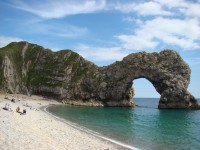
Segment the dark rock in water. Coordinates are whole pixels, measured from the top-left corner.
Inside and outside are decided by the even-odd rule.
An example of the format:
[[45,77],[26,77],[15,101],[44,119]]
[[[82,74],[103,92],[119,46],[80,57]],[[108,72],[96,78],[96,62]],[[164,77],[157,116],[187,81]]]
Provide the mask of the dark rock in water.
[[150,53],[142,52],[130,54],[121,61],[117,62],[105,67],[99,67],[85,59],[76,53],[70,50],[62,50],[57,52],[53,52],[40,46],[26,42],[14,42],[0,49],[0,91],[10,93],[24,93],[42,95],[55,98],[65,103],[76,105],[99,106],[134,106],[134,104],[131,100],[134,95],[134,91],[132,87],[132,80],[140,78],[145,78],[150,81],[161,96],[158,108],[175,108],[198,109],[199,107],[197,101],[187,90],[190,79],[190,68],[182,59],[177,52],[170,50],[165,50],[158,53]]

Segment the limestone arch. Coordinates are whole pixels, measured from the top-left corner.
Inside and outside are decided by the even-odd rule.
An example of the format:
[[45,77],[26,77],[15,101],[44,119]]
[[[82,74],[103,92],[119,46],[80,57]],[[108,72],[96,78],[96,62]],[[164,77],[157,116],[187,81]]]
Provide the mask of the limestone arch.
[[123,105],[123,103],[128,102],[124,105],[126,105],[134,95],[134,91],[132,87],[132,81],[139,78],[144,78],[151,82],[155,88],[157,92],[161,95],[159,103],[158,108],[189,108],[198,107],[198,104],[195,98],[187,91],[188,85],[190,81],[190,75],[191,71],[189,67],[183,60],[177,52],[170,50],[165,50],[158,53],[147,53],[145,52],[133,53],[124,58],[122,61],[117,62],[102,69],[105,75],[106,88],[100,89],[100,93],[102,93],[103,97],[100,96],[100,98],[108,103],[111,100],[121,102],[120,105]]

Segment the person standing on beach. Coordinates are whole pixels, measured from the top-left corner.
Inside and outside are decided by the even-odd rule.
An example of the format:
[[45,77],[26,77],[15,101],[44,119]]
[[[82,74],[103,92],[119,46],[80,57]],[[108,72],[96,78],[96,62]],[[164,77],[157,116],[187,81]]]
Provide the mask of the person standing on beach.
[[16,112],[21,113],[20,111],[20,107],[18,106],[16,110]]

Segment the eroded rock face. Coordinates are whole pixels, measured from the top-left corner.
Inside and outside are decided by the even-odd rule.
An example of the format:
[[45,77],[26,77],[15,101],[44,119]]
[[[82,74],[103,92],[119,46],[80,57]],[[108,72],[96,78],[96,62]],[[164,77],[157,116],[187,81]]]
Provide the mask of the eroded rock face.
[[159,53],[148,53],[142,52],[129,55],[119,62],[117,62],[105,67],[99,67],[81,57],[80,55],[69,50],[65,50],[57,52],[53,52],[40,46],[24,42],[20,42],[18,43],[12,43],[5,47],[0,49],[0,76],[1,74],[0,88],[1,92],[19,93],[29,92],[33,94],[43,95],[56,98],[66,103],[77,105],[102,106],[133,106],[132,98],[134,94],[132,86],[134,79],[145,78],[150,81],[161,96],[158,108],[200,108],[196,100],[187,90],[190,79],[190,68],[175,51],[169,50],[165,50]]
[[[165,50],[158,53],[151,53],[141,52],[129,55],[122,60],[104,68],[103,70],[107,76],[107,89],[103,90],[105,95],[110,95],[110,99],[120,100],[121,99],[130,99],[132,96],[131,92],[132,82],[135,79],[141,78],[145,78],[152,83],[158,93],[161,95],[159,103],[158,108],[172,108],[170,109],[177,108],[200,108],[196,100],[187,90],[190,80],[190,75],[191,71],[188,65],[185,63],[177,52],[170,50]],[[111,92],[105,92],[107,91],[113,91]]]

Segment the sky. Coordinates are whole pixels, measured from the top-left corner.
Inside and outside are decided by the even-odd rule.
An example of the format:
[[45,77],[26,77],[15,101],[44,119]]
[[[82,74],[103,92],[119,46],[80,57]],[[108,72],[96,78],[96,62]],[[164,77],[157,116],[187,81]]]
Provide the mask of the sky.
[[[129,54],[141,51],[152,52],[159,52],[165,49],[171,49],[177,51],[181,56],[189,65],[191,69],[191,79],[189,87],[190,93],[200,99],[200,80],[199,82],[200,64],[200,0],[38,0],[0,0],[0,47],[4,47],[9,43],[15,41],[28,41],[56,51],[64,49],[70,49],[78,53],[88,60],[99,66],[105,66],[121,60]],[[138,79],[134,81],[135,97],[160,97],[151,83],[145,79]]]

